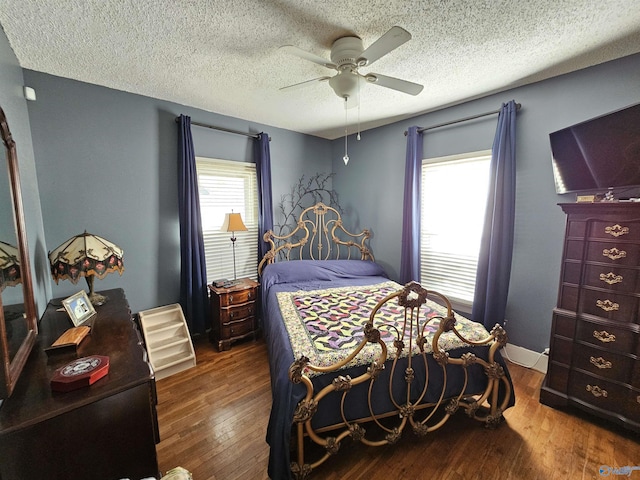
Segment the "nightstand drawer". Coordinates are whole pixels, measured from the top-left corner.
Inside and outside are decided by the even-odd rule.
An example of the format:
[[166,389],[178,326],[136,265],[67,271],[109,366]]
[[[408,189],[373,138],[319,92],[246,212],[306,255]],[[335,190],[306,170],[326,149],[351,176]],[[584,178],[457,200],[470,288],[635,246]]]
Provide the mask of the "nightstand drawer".
[[254,303],[250,303],[237,307],[225,308],[221,308],[220,313],[220,322],[224,325],[227,323],[234,321],[238,321],[246,318],[255,315],[255,310],[256,308]]
[[255,301],[256,297],[256,288],[250,288],[244,290],[221,293],[219,296],[220,307],[227,307],[229,306],[238,305],[252,301]]
[[254,332],[254,318],[250,317],[242,320],[229,322],[222,325],[221,337],[229,339],[231,338],[238,337]]

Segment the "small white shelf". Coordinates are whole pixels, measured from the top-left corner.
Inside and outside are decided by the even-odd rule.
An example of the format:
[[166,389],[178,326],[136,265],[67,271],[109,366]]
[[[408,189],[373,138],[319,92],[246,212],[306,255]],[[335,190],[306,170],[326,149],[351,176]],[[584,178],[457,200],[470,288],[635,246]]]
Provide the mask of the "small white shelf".
[[195,366],[196,362],[195,354],[184,316],[180,304],[173,304],[139,312],[139,317],[149,359],[155,373],[156,381]]

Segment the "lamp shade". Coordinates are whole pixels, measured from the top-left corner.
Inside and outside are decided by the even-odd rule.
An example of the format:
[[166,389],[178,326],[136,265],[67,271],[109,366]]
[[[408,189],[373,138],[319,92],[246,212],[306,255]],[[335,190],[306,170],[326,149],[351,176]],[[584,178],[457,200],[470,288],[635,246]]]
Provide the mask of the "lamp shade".
[[17,285],[21,283],[20,256],[16,247],[7,243],[0,241],[0,291],[4,290],[5,287]]
[[81,277],[95,276],[101,279],[111,272],[118,272],[122,275],[124,270],[123,261],[123,250],[113,243],[103,238],[86,232],[82,234],[73,236],[49,253],[52,275],[57,284],[60,279],[68,279],[75,285]]
[[225,219],[221,231],[228,232],[243,231],[247,231],[247,227],[243,223],[240,213],[225,213]]

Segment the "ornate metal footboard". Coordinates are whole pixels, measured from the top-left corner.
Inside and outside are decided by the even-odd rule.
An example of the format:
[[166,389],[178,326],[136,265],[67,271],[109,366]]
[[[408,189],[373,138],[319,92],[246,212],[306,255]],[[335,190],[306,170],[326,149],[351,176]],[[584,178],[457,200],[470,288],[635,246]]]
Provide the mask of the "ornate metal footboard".
[[288,234],[280,236],[270,230],[264,233],[263,240],[269,244],[270,248],[261,261],[258,267],[259,275],[265,266],[279,260],[306,259],[317,260],[340,259],[349,259],[374,260],[373,256],[367,244],[371,235],[369,230],[365,229],[359,233],[352,233],[344,228],[341,216],[337,210],[322,203],[318,203],[301,212],[295,228]]
[[[298,403],[294,418],[294,428],[297,432],[295,460],[290,466],[295,479],[306,479],[313,470],[337,452],[342,441],[348,437],[374,447],[395,443],[409,425],[415,434],[422,436],[443,426],[453,413],[461,409],[470,417],[485,423],[489,427],[494,427],[500,423],[511,396],[511,386],[502,367],[494,358],[497,350],[506,344],[507,336],[502,327],[496,325],[484,339],[473,341],[463,338],[456,327],[456,320],[450,304],[446,297],[436,292],[428,291],[416,283],[410,283],[401,290],[387,296],[376,305],[365,326],[363,340],[347,358],[329,367],[313,366],[304,355],[291,365],[289,375],[291,382],[303,384],[306,389],[306,397]],[[385,327],[376,315],[390,301],[399,306],[404,316],[404,328],[393,327],[395,340],[391,352],[381,337],[380,328]],[[340,395],[339,407],[342,422],[329,428],[314,429],[312,421],[322,403],[330,395]],[[354,378],[340,374],[340,370],[349,364],[368,343],[379,345],[379,353],[364,372]],[[454,335],[469,346],[488,346],[487,360],[468,352],[455,359],[441,348],[447,335]],[[378,412],[375,405],[380,401],[380,391],[373,396],[374,384],[381,379],[386,360],[390,361],[386,402],[393,406],[390,411]],[[466,395],[469,372],[472,365],[481,365],[487,380],[485,390]],[[459,368],[463,376],[462,389],[454,394],[444,395],[447,388],[447,371],[452,368]],[[423,307],[430,296],[446,307],[446,314],[428,318]],[[369,414],[363,418],[349,418],[347,411],[350,402],[366,402]],[[314,391],[312,380],[313,372],[333,375],[333,380],[318,391]],[[305,445],[309,440],[322,448],[315,461],[309,462],[305,457]],[[429,370],[428,359],[431,355],[442,375],[434,386],[434,372]],[[366,392],[366,398],[349,396],[357,388]],[[430,343],[427,327],[438,325]],[[436,388],[435,401],[428,401],[427,389],[432,394]],[[500,399],[498,394],[501,383],[503,387]],[[415,378],[418,372],[426,378]],[[399,366],[402,358],[406,368]],[[398,377],[402,383],[398,390]]]

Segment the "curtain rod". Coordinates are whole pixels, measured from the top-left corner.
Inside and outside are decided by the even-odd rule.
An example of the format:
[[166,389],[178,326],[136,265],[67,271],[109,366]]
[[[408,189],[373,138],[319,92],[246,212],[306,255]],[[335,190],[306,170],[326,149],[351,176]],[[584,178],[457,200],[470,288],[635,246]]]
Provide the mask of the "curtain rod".
[[[494,111],[488,112],[448,122],[443,123],[428,127],[423,127],[416,130],[420,133],[429,130],[441,127],[463,122],[468,121],[486,116],[500,113],[501,110],[496,110]],[[516,103],[516,111],[520,110],[521,106],[521,103]],[[406,136],[408,135],[408,131],[405,131],[404,134]]]
[[[192,121],[191,124],[192,125],[203,127],[235,134],[241,135],[257,139],[259,138],[260,134],[252,134],[243,132],[222,127],[219,127]],[[175,118],[176,123],[179,123],[180,117]],[[269,136],[269,142],[271,139]]]

